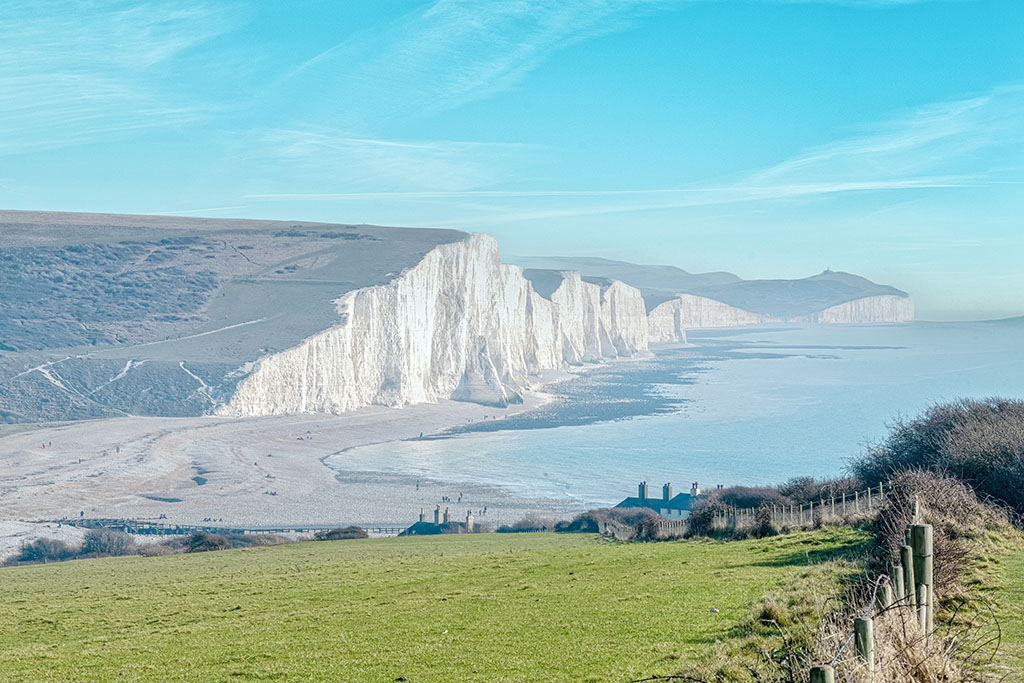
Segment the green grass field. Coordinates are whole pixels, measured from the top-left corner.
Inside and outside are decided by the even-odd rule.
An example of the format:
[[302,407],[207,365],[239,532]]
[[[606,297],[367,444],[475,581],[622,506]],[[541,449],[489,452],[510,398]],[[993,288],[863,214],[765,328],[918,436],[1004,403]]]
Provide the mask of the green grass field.
[[95,560],[0,570],[0,680],[288,680],[417,681],[593,680],[618,681],[678,671],[707,653],[716,641],[740,638],[735,626],[750,615],[764,593],[801,577],[809,563],[819,563],[862,542],[864,536],[845,528],[733,543],[679,542],[618,544],[586,535],[498,534],[308,543],[191,555]]
[[1001,639],[998,663],[1014,673],[1007,681],[1024,681],[1024,550],[1016,549],[1007,553],[999,559],[995,575],[997,588],[984,596],[993,600],[1001,630]]

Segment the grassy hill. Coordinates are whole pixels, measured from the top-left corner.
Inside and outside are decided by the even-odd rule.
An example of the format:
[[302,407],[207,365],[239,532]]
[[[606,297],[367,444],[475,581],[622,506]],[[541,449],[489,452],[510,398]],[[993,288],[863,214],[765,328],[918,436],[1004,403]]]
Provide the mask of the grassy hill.
[[861,544],[865,536],[849,529],[831,529],[756,541],[617,544],[593,536],[544,534],[448,536],[298,544],[192,555],[94,560],[0,570],[0,679],[7,681],[66,680],[288,680],[417,681],[620,681],[680,671],[717,647],[736,648],[744,635],[736,625],[753,614],[764,593],[792,583],[807,573],[808,563],[824,563],[815,576],[835,582],[850,566],[826,560]]

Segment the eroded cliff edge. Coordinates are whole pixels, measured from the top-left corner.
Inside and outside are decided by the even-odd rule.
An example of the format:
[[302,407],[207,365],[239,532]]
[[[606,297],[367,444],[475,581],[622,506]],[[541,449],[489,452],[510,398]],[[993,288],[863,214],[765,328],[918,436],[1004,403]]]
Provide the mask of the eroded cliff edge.
[[335,301],[340,323],[308,338],[294,347],[262,358],[217,413],[238,416],[274,415],[301,412],[339,413],[370,405],[399,406],[448,398],[503,405],[521,400],[521,391],[543,370],[619,356],[629,356],[648,348],[647,318],[640,291],[616,281],[603,285],[583,281],[577,273],[560,273],[561,280],[547,299],[536,291],[519,267],[502,263],[495,238],[476,233],[463,240],[440,245],[390,283],[351,291]]

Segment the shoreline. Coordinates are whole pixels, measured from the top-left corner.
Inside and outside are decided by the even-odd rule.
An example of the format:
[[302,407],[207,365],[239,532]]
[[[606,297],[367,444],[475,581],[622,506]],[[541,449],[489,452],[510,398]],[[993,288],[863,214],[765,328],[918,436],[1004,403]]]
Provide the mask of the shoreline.
[[39,536],[72,541],[82,534],[56,525],[34,524],[30,520],[58,520],[72,517],[158,519],[163,523],[200,524],[211,518],[237,527],[323,525],[409,526],[417,520],[421,509],[430,520],[435,506],[448,496],[453,519],[464,520],[467,510],[473,510],[477,523],[498,526],[532,514],[558,519],[577,513],[571,499],[517,497],[498,486],[450,482],[410,474],[335,470],[324,462],[356,447],[437,436],[454,427],[492,420],[498,421],[543,407],[556,399],[543,388],[574,373],[565,371],[544,372],[524,394],[524,402],[504,408],[447,400],[398,408],[370,407],[338,415],[313,414],[243,418],[208,416],[189,418],[120,417],[17,429],[0,435],[0,560],[23,542]]

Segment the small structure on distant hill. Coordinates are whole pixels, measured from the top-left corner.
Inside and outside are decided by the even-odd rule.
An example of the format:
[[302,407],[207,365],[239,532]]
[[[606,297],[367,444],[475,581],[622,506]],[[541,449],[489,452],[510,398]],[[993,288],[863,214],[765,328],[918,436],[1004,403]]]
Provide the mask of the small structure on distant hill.
[[667,519],[674,520],[685,519],[689,517],[693,503],[700,494],[698,482],[693,483],[689,493],[680,493],[673,496],[672,487],[670,483],[663,484],[662,498],[650,498],[648,494],[648,482],[644,481],[638,485],[638,497],[628,497],[614,507],[619,508],[645,508],[650,509]]
[[473,533],[475,529],[475,523],[472,511],[467,511],[466,522],[452,521],[450,508],[446,507],[443,512],[439,503],[435,508],[433,515],[434,522],[427,522],[422,508],[418,521],[399,534],[399,536],[426,535],[432,535],[448,533]]

